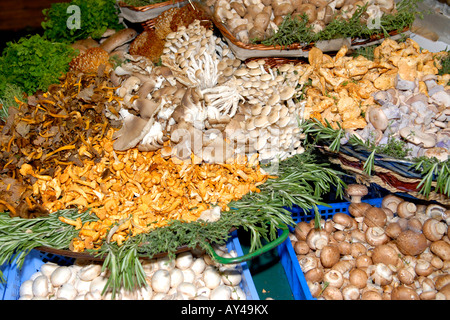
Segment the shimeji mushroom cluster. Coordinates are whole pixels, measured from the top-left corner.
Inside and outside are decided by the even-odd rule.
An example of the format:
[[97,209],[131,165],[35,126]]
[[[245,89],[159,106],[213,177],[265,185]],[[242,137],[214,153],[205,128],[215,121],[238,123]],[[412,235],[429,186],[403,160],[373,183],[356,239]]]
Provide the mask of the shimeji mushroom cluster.
[[[50,262],[44,263],[37,272],[21,284],[19,291],[21,300],[132,300],[246,300],[247,297],[242,287],[243,279],[241,264],[220,264],[212,260],[210,256],[202,252],[192,251],[178,253],[175,259],[170,259],[166,256],[149,260],[143,260],[142,264],[146,277],[146,285],[130,291],[122,287],[113,297],[111,289],[104,290],[108,279],[108,271],[102,271],[102,265],[91,261],[77,259],[73,265],[65,266]],[[214,249],[218,255],[229,258],[238,256],[235,250],[229,250],[224,246],[215,246]]]
[[155,66],[145,57],[126,55],[129,61],[116,68],[110,76],[118,87],[117,93],[123,100],[116,113],[107,113],[111,120],[123,121],[123,127],[113,136],[115,150],[123,150],[135,147],[143,151],[153,151],[161,148],[164,156],[172,156],[184,161],[215,163],[222,163],[239,155],[259,155],[259,161],[270,161],[277,158],[283,159],[302,151],[298,122],[302,117],[303,104],[297,100],[303,85],[301,76],[304,72],[301,65],[287,64],[271,68],[267,66],[264,60],[244,62],[235,58],[225,42],[197,20],[187,27],[181,26],[178,31],[167,34],[165,48],[161,57],[162,66]]
[[450,300],[450,241],[448,235],[448,228],[450,221],[450,211],[438,204],[419,204],[392,194],[385,196],[382,200],[380,208],[361,201],[361,197],[367,194],[367,188],[362,185],[349,185],[347,192],[352,198],[347,214],[338,212],[329,219],[322,219],[320,229],[314,227],[314,221],[300,221],[291,235],[292,243],[312,296],[319,299],[334,300]]

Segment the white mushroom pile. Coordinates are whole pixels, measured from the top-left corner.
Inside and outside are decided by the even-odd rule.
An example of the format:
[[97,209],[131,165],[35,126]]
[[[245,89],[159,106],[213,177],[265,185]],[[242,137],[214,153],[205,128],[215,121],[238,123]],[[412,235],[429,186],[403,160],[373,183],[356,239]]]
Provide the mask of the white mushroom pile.
[[301,145],[301,136],[298,124],[303,118],[303,113],[305,102],[298,99],[304,83],[299,80],[304,72],[304,67],[300,64],[289,63],[266,69],[265,59],[249,61],[234,72],[233,76],[245,101],[242,105],[241,111],[245,116],[242,127],[242,134],[235,137],[240,146],[246,145],[245,149],[249,152],[258,152],[260,161],[270,161],[276,158],[282,160],[305,151]]
[[381,146],[387,144],[390,138],[406,141],[405,148],[410,149],[408,159],[422,156],[435,157],[440,161],[446,161],[450,153],[450,91],[443,86],[438,84],[434,75],[427,75],[421,80],[426,86],[426,91],[420,88],[418,79],[414,81],[404,80],[397,74],[395,88],[377,92],[372,95],[379,105],[370,106],[365,113],[368,124],[364,129],[354,131],[365,141],[374,140],[375,144]]
[[245,63],[235,57],[223,40],[196,20],[187,27],[182,26],[178,30],[167,35],[165,47],[161,60],[163,66],[154,66],[147,58],[126,54],[128,61],[116,68],[112,74],[113,79],[118,87],[117,93],[121,100],[116,113],[108,111],[108,115],[111,120],[123,121],[122,127],[114,136],[114,150],[123,150],[135,147],[142,151],[162,150],[163,155],[187,162],[223,163],[242,155],[252,156],[258,154],[259,160],[267,162],[277,159],[283,159],[302,152],[298,122],[302,117],[304,106],[297,98],[301,92],[302,86],[301,76],[304,72],[301,65],[287,64],[272,68],[267,67],[264,60],[256,60]]
[[224,24],[230,33],[237,39],[246,44],[250,43],[253,39],[261,41],[270,37],[278,31],[279,26],[285,17],[289,15],[292,17],[306,15],[308,19],[308,24],[312,26],[312,31],[317,32],[321,31],[332,21],[334,17],[341,17],[345,19],[350,19],[354,14],[358,8],[368,4],[365,14],[361,17],[361,21],[371,27],[384,13],[392,13],[395,9],[395,2],[392,0],[377,0],[368,2],[357,0],[313,0],[309,1],[289,0],[207,0],[206,5],[212,8],[215,19]]
[[[179,254],[172,260],[167,257],[141,261],[146,275],[147,285],[132,291],[121,288],[114,298],[116,300],[246,300],[247,296],[242,288],[243,278],[241,264],[219,264],[212,260],[210,256],[200,252],[188,251]],[[74,264],[69,266],[61,266],[52,262],[43,263],[42,267],[20,286],[20,300],[40,300],[44,299],[57,300],[112,300],[112,291],[103,292],[108,279],[108,273],[102,270],[102,265],[82,260],[76,260]],[[237,256],[236,251],[228,249],[224,246],[215,246],[215,250],[218,255],[229,258]]]
[[[361,197],[368,193],[366,187],[358,185],[350,185],[347,193],[355,195],[348,209],[349,214],[335,213],[332,218],[321,221],[321,229],[314,228],[314,221],[300,221],[291,236],[292,243],[312,296],[320,299],[339,300],[450,300],[450,240],[448,234],[450,219],[450,210],[436,204],[417,204],[394,195],[388,195],[383,198],[380,208],[360,201]],[[352,190],[355,186],[361,190]]]

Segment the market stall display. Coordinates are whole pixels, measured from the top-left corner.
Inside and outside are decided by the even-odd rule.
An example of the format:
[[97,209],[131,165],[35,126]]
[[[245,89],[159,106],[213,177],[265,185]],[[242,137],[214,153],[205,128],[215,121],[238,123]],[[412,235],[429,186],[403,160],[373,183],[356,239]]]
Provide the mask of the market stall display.
[[[330,166],[345,148],[371,147],[372,162],[376,153],[385,152],[393,137],[401,141],[404,150],[413,149],[414,153],[394,155],[398,160],[415,159],[437,161],[431,176],[418,174],[425,188],[424,199],[430,196],[430,182],[444,204],[449,195],[447,130],[448,126],[448,52],[433,53],[420,48],[412,39],[383,39],[374,49],[373,56],[353,55],[351,45],[341,45],[333,52],[309,42],[307,59],[282,55],[266,57],[252,48],[252,59],[243,58],[234,48],[217,22],[218,13],[212,15],[198,2],[178,2],[173,7],[164,2],[141,7],[122,2],[112,11],[113,0],[106,7],[91,8],[97,17],[108,15],[104,24],[88,23],[85,30],[62,34],[61,20],[62,4],[48,9],[44,37],[33,36],[10,45],[0,58],[0,70],[24,58],[19,53],[33,46],[47,48],[50,37],[69,59],[53,59],[58,65],[42,71],[52,75],[44,84],[38,76],[23,82],[12,72],[6,72],[0,91],[2,96],[0,154],[0,235],[10,244],[1,248],[0,263],[21,263],[28,252],[35,249],[103,263],[103,268],[111,272],[105,287],[113,296],[121,290],[134,291],[146,285],[144,266],[147,260],[164,256],[173,258],[199,247],[214,261],[232,265],[279,245],[287,236],[287,227],[296,225],[291,210],[293,206],[314,211],[323,204],[322,196],[332,191],[337,198],[342,198],[345,184],[341,178],[345,173]],[[212,245],[223,245],[233,229],[251,230],[251,254],[223,260],[213,249]],[[396,30],[405,31],[415,14],[413,2],[404,2],[380,16]],[[219,1],[208,6],[224,5],[221,15],[245,14],[243,6],[263,11],[265,2],[236,1],[228,8],[227,3]],[[124,9],[154,14],[140,21],[142,29],[128,27]],[[359,19],[368,7],[351,5],[356,11],[346,19]],[[405,25],[400,26],[391,21],[393,13],[403,16]],[[376,170],[367,158],[363,168],[368,176]],[[28,65],[36,65],[43,56],[27,55]],[[292,21],[287,12],[276,16],[287,24]],[[429,143],[417,141],[419,128]],[[72,4],[84,8],[86,0],[74,0]],[[314,232],[321,235],[325,226],[315,225]],[[269,246],[262,246],[262,239],[269,241]],[[53,51],[47,50],[49,55],[60,56]]]

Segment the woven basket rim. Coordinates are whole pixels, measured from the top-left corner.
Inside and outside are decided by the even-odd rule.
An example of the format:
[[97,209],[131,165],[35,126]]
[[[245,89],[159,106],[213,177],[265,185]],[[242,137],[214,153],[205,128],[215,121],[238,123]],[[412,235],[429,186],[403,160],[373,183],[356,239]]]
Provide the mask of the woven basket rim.
[[153,9],[159,8],[170,5],[178,3],[188,1],[186,0],[170,0],[162,2],[159,3],[142,6],[137,7],[135,6],[129,5],[122,1],[118,1],[118,5],[123,8],[127,8],[134,11],[144,12]]

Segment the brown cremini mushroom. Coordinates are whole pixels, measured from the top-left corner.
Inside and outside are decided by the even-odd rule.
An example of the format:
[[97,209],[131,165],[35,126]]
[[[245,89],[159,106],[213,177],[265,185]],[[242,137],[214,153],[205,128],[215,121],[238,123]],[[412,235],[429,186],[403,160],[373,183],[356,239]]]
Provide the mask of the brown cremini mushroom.
[[368,194],[368,189],[366,186],[358,184],[351,184],[347,186],[347,191],[346,189],[347,195],[351,197],[351,202],[353,203],[357,203],[361,202],[362,197],[363,197]]
[[420,300],[420,298],[416,291],[410,288],[403,285],[401,285],[394,288],[391,293],[391,299],[394,300]]
[[340,257],[340,253],[339,248],[335,245],[326,245],[321,249],[320,254],[320,259],[321,263],[324,268],[330,268],[336,264],[339,261]]
[[395,242],[400,252],[406,255],[414,256],[419,254],[423,252],[428,246],[427,240],[425,236],[421,233],[415,232],[411,230],[406,230],[401,233],[397,238]]

